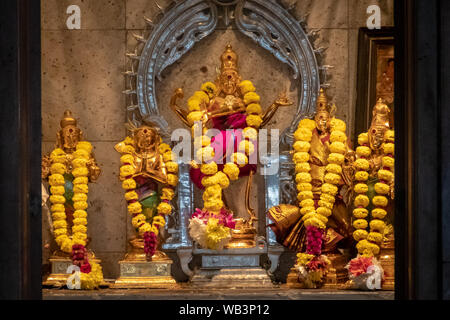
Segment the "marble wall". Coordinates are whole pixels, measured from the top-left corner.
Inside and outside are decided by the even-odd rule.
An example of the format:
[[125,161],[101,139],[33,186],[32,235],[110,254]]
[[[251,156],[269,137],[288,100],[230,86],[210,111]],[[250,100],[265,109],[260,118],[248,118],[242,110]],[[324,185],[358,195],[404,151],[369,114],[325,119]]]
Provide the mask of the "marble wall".
[[[41,5],[42,29],[42,128],[43,154],[49,153],[53,149],[60,120],[65,109],[71,109],[85,134],[85,138],[93,143],[95,156],[103,171],[98,183],[90,185],[89,202],[89,235],[92,239],[90,246],[103,262],[105,278],[116,278],[119,272],[117,261],[121,259],[126,251],[128,238],[133,232],[127,215],[121,186],[118,180],[119,157],[113,148],[114,144],[123,139],[126,133],[124,127],[126,102],[122,91],[126,89],[126,82],[122,72],[126,71],[128,63],[125,53],[133,51],[137,43],[132,34],[144,33],[146,26],[143,16],[155,19],[158,13],[154,0],[43,0]],[[292,99],[296,99],[296,84],[291,81],[291,74],[288,68],[244,36],[230,28],[221,27],[216,32],[199,43],[179,61],[165,70],[162,82],[158,84],[158,100],[162,113],[172,128],[182,127],[182,123],[167,108],[171,93],[178,87],[182,87],[188,95],[199,88],[202,82],[214,79],[220,56],[226,43],[231,43],[240,57],[240,71],[244,79],[252,80],[261,96],[264,107],[269,106],[281,91],[287,90]],[[356,78],[358,29],[365,26],[367,6],[378,3],[382,12],[382,26],[393,26],[393,0],[302,0],[297,3],[292,11],[295,16],[304,18],[310,28],[320,29],[318,39],[314,42],[314,47],[327,47],[322,59],[323,64],[334,65],[329,81],[331,86],[327,93],[331,101],[336,103],[338,109],[337,116],[348,122],[348,136],[353,136],[355,103],[356,99]],[[68,30],[66,24],[68,5],[77,4],[81,10],[81,30]],[[290,122],[295,111],[291,108],[284,108],[279,111],[268,127],[284,129]],[[43,216],[44,265],[55,245],[50,236],[47,218]],[[253,192],[252,201],[256,210],[261,202],[257,196],[262,191],[256,187]],[[239,183],[235,188],[234,194],[242,194],[244,183]],[[157,0],[163,8],[169,4],[170,0]],[[256,177],[255,185],[261,186],[261,177]],[[238,199],[235,206],[243,206],[243,200]],[[291,0],[284,0],[285,4],[296,2]]]

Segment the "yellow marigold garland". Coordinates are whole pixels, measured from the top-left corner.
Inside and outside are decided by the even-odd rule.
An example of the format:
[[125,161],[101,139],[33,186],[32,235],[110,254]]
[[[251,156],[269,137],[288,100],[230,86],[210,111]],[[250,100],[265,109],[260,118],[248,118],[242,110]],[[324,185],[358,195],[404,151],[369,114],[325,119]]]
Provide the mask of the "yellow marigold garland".
[[[384,142],[382,146],[383,150],[382,165],[376,174],[379,181],[374,187],[377,194],[372,200],[374,208],[371,212],[371,219],[370,224],[367,220],[369,213],[366,208],[369,204],[369,199],[366,194],[368,190],[367,181],[369,177],[368,171],[369,169],[369,163],[367,159],[371,154],[371,149],[369,148],[368,133],[361,133],[358,138],[358,142],[360,146],[356,149],[356,153],[359,159],[355,163],[358,170],[355,175],[357,183],[354,188],[355,192],[359,195],[355,196],[353,215],[355,219],[353,225],[356,229],[353,234],[354,239],[358,242],[356,246],[359,254],[368,257],[376,255],[380,252],[380,245],[383,239],[383,232],[386,224],[383,220],[387,213],[385,208],[388,204],[387,194],[391,191],[390,183],[394,177],[393,171],[394,169],[394,130],[385,131]],[[367,227],[371,229],[367,233]]]
[[134,164],[134,157],[131,155],[134,151],[133,141],[131,137],[128,137],[122,142],[127,146],[120,159],[121,163],[120,172],[120,177],[122,181],[122,187],[125,191],[125,198],[128,204],[127,208],[129,213],[132,217],[131,221],[134,228],[136,228],[141,236],[143,236],[146,243],[145,250],[149,258],[153,255],[156,248],[156,242],[160,227],[164,227],[166,222],[164,216],[172,213],[172,207],[169,202],[173,199],[175,193],[174,189],[178,183],[178,163],[174,161],[175,157],[169,145],[165,143],[159,144],[159,153],[163,155],[163,160],[167,170],[167,185],[162,188],[161,202],[157,205],[157,211],[158,215],[153,218],[151,223],[147,222],[147,217],[142,213],[143,209],[141,204],[138,200],[138,195],[136,191],[137,184],[133,177],[135,173]]
[[332,121],[330,137],[330,153],[324,179],[325,183],[322,186],[320,199],[316,210],[313,199],[309,161],[310,142],[316,125],[314,120],[308,119],[304,119],[300,121],[297,129],[294,134],[295,139],[293,160],[295,164],[296,179],[298,194],[297,199],[298,199],[305,226],[313,226],[320,229],[325,229],[328,218],[331,214],[333,208],[335,196],[338,190],[337,185],[341,182],[340,174],[345,157],[346,148],[345,144],[347,140],[345,132],[345,124],[342,120],[334,119]]
[[[85,251],[87,235],[87,212],[88,174],[87,163],[90,158],[92,146],[88,141],[80,141],[76,147],[76,151],[72,154],[73,158],[71,164],[73,169],[71,173],[74,177],[73,184],[73,198],[74,216],[72,230],[72,236],[68,236],[67,224],[65,210],[65,184],[64,173],[70,173],[66,165],[66,153],[60,148],[55,149],[50,155],[52,163],[50,170],[51,175],[49,176],[51,209],[52,215],[55,240],[62,251],[73,254],[74,264],[77,260],[84,261],[84,265],[81,266],[81,287],[84,289],[90,289],[97,288],[103,280],[103,276],[101,266],[96,263],[88,261]],[[73,253],[75,247],[84,252],[82,259],[77,259]]]

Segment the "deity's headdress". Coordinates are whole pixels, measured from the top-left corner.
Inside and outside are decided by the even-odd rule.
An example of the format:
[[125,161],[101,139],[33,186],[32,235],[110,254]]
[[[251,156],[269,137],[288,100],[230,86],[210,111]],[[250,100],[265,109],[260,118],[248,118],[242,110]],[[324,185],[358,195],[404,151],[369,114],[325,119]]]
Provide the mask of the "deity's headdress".
[[226,48],[221,57],[221,72],[223,73],[224,71],[231,70],[238,72],[238,57],[235,51],[233,51],[232,47],[229,43],[226,47]]
[[66,127],[67,126],[71,125],[73,126],[77,126],[77,120],[72,116],[72,112],[70,110],[66,110],[64,113],[63,119],[60,121],[60,125],[62,129]]
[[321,112],[326,113],[330,115],[330,117],[333,117],[336,110],[336,106],[334,104],[331,106],[328,105],[328,100],[325,94],[325,92],[323,88],[321,88],[317,99],[316,108],[316,114],[323,113]]
[[380,127],[386,130],[390,129],[390,122],[389,117],[390,111],[389,107],[385,104],[381,98],[379,98],[376,104],[373,109],[372,116],[371,128]]
[[[60,121],[60,125],[61,129],[57,132],[57,146],[63,148],[64,146],[64,142],[65,138],[73,134],[74,133],[78,135],[77,139],[80,141],[82,140],[82,133],[81,129],[77,127],[77,121],[73,116],[71,111],[67,109],[64,113],[62,120]],[[65,129],[70,126],[75,128],[68,128],[66,131]]]

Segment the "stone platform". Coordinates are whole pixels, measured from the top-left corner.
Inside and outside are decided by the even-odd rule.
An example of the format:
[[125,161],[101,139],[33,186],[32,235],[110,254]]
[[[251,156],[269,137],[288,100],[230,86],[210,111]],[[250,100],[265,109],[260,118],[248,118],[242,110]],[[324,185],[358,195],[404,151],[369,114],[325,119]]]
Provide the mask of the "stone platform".
[[208,288],[198,289],[193,289],[188,283],[179,283],[179,289],[174,290],[162,289],[105,289],[89,291],[84,290],[50,289],[43,289],[43,299],[46,300],[150,300],[394,300],[394,291],[379,291],[373,292],[342,290],[327,290],[315,289],[311,290],[301,289],[289,289],[280,284],[279,288],[263,289],[212,289]]

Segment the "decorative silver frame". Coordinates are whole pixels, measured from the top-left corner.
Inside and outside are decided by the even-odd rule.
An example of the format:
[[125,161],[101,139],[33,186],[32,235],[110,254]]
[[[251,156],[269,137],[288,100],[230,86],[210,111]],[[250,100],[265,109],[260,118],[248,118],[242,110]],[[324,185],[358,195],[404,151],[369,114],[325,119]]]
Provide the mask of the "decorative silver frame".
[[[296,113],[290,125],[283,133],[280,139],[281,144],[291,146],[293,142],[293,134],[299,121],[303,118],[311,116],[315,109],[315,103],[320,87],[320,70],[325,79],[328,66],[319,67],[315,56],[322,53],[322,48],[314,50],[310,38],[316,36],[316,30],[306,34],[300,21],[296,20],[277,0],[177,0],[166,9],[157,5],[162,16],[157,24],[146,18],[151,31],[147,39],[139,35],[134,35],[137,40],[144,45],[139,56],[137,51],[126,54],[132,60],[131,69],[125,73],[129,80],[129,88],[124,92],[129,98],[130,104],[127,108],[129,119],[138,125],[143,121],[149,121],[159,126],[162,137],[170,137],[168,122],[160,115],[156,97],[156,80],[161,81],[161,73],[169,66],[178,60],[198,42],[213,32],[222,18],[227,26],[233,21],[237,29],[274,55],[277,59],[289,66],[293,73],[293,78],[299,82],[299,89]],[[187,266],[192,256],[193,247],[187,231],[189,217],[193,211],[193,185],[189,178],[189,166],[184,164],[180,166],[177,200],[177,213],[174,218],[176,226],[168,230],[171,235],[162,248],[177,250],[183,270],[187,275],[192,275],[192,271]],[[262,171],[276,161],[280,162],[280,176],[265,176],[266,190],[266,210],[282,201],[286,203],[293,201],[290,190],[294,188],[292,176],[293,164],[289,154],[285,153],[276,158],[262,159]],[[278,258],[284,249],[277,244],[273,232],[268,228],[266,238],[268,255],[272,263],[269,271],[273,273],[278,265]],[[138,68],[136,73],[134,65],[138,60]]]

